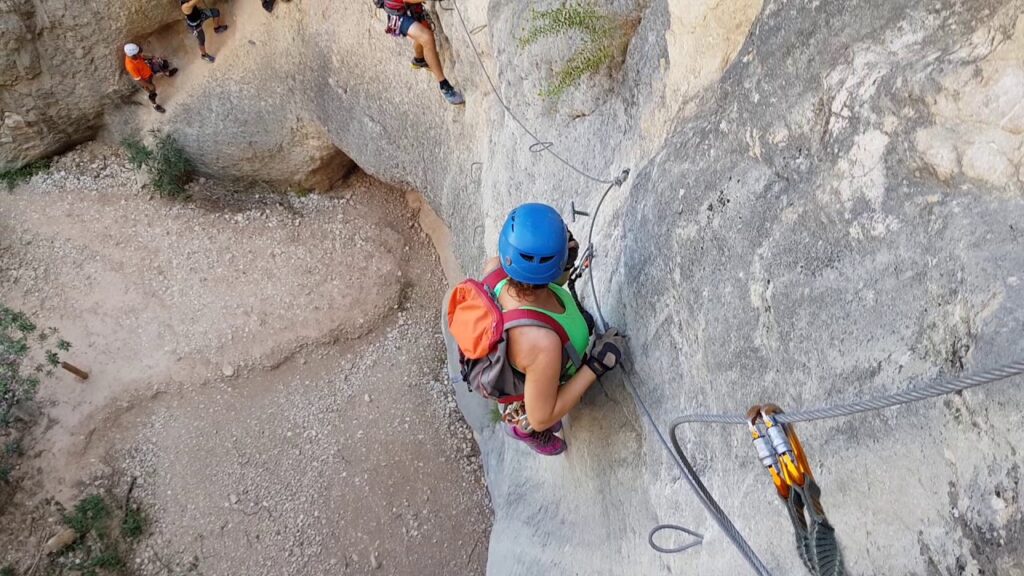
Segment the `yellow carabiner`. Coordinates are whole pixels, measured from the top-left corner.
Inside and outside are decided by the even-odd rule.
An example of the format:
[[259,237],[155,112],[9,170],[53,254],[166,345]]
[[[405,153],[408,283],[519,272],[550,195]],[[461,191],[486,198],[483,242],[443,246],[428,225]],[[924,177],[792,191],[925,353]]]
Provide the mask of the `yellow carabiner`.
[[776,427],[782,430],[786,437],[787,444],[785,453],[780,453],[779,458],[786,481],[792,486],[804,486],[807,476],[814,477],[811,473],[809,464],[793,425],[778,424],[773,417],[784,412],[778,405],[768,404],[761,407],[760,414],[765,426],[769,430]]
[[791,487],[786,478],[785,468],[780,464],[769,439],[762,434],[759,424],[764,425],[761,415],[761,407],[755,405],[747,413],[748,418],[747,423],[754,444],[761,462],[768,471],[779,496],[784,500],[788,499]]

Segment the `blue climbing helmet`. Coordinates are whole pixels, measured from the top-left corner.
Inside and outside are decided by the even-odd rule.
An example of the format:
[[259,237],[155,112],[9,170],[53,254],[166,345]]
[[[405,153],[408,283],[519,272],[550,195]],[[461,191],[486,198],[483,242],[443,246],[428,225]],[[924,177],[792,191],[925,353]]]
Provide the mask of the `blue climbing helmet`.
[[558,212],[548,205],[537,203],[528,203],[519,206],[510,212],[500,233],[498,250],[502,267],[511,279],[530,285],[545,285],[555,281],[562,275],[568,256],[568,231]]

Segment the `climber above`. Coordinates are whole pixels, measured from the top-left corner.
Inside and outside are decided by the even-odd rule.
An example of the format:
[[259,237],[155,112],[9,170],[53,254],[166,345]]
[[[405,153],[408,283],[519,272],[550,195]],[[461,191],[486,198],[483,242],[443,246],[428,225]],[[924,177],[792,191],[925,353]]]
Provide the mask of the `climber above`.
[[464,104],[464,97],[445,77],[437,47],[430,18],[423,4],[425,0],[375,0],[377,6],[384,9],[388,16],[387,21],[386,33],[396,37],[408,37],[414,44],[414,57],[411,64],[414,69],[428,68],[438,82],[441,92],[448,103],[455,105]]
[[[557,323],[568,337],[565,346],[558,332],[542,325],[523,325],[507,329],[507,359],[515,379],[522,381],[522,401],[499,404],[508,434],[543,455],[556,455],[566,451],[566,442],[554,434],[561,430],[561,419],[581,401],[583,395],[598,378],[619,364],[624,337],[613,328],[596,338],[587,355],[590,331],[581,309],[569,291],[555,282],[563,278],[569,256],[569,232],[556,209],[544,204],[524,204],[510,211],[499,236],[499,257],[490,259],[484,266],[484,276],[495,279],[495,274],[508,276],[494,285],[494,292],[498,303],[505,315],[514,310],[527,310],[541,313]],[[582,358],[579,367],[570,359]]]
[[148,92],[148,98],[156,111],[162,113],[167,112],[157,101],[157,94],[153,75],[160,75],[171,77],[177,73],[178,69],[171,66],[169,62],[165,59],[146,55],[141,52],[141,48],[138,44],[129,43],[124,45],[125,59],[124,65],[128,73],[142,88]]
[[202,59],[212,63],[216,61],[214,57],[206,51],[204,24],[206,20],[212,19],[214,23],[214,32],[218,34],[227,30],[228,26],[221,23],[221,12],[215,8],[198,8],[199,0],[179,0],[181,9],[185,16],[185,22],[188,29],[197,39]]

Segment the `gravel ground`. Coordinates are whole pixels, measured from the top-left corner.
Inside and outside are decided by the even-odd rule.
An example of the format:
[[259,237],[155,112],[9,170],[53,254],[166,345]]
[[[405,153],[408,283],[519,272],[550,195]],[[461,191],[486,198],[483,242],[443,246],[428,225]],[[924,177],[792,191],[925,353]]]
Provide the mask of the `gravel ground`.
[[[138,574],[166,574],[196,558],[203,574],[481,574],[485,569],[491,514],[474,443],[442,374],[443,344],[436,329],[436,309],[444,287],[436,255],[399,192],[358,174],[333,195],[297,197],[258,193],[234,194],[211,181],[196,184],[193,203],[175,203],[151,197],[118,151],[92,144],[63,156],[50,171],[0,199],[0,297],[57,326],[76,345],[72,359],[93,373],[86,385],[63,376],[43,390],[48,422],[37,430],[34,453],[17,472],[22,487],[0,530],[0,540],[18,543],[0,553],[0,561],[28,562],[55,522],[51,510],[39,503],[52,493],[66,505],[94,485],[139,477],[134,496],[150,510],[154,525],[132,564]],[[23,521],[34,529],[10,530]]]

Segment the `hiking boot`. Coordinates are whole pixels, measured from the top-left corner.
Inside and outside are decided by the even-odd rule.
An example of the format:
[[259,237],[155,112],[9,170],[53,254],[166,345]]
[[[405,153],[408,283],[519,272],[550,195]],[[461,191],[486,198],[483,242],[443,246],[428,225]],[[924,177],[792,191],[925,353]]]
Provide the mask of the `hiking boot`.
[[452,86],[449,86],[440,90],[448,103],[454,105],[461,105],[465,103],[463,95],[456,89]]
[[567,446],[566,442],[550,431],[528,433],[522,432],[516,426],[506,425],[506,433],[510,436],[525,443],[533,450],[539,454],[547,456],[555,456],[561,454],[566,450]]
[[227,26],[229,25],[222,25],[224,24],[217,26],[214,28],[214,32],[218,34],[225,32],[229,27]]
[[213,63],[215,62],[215,57],[209,54],[202,54],[201,57],[204,60],[208,62]]
[[154,104],[154,110],[155,110],[160,113],[165,113],[166,109],[157,103],[155,106]]
[[417,58],[413,58],[411,62],[411,67],[414,69],[429,69],[429,64],[425,59]]
[[274,5],[274,0],[262,0],[262,5],[265,10],[269,13],[272,12]]
[[168,77],[172,77],[178,72],[178,68],[175,67],[168,70],[167,75]]

